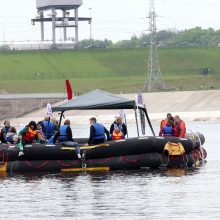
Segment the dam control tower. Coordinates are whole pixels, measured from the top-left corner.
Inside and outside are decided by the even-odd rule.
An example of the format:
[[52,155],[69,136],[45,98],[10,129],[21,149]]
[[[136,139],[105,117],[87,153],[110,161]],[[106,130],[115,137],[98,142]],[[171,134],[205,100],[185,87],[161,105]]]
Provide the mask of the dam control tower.
[[[79,7],[83,4],[83,0],[36,0],[36,6],[39,16],[31,20],[33,25],[37,22],[41,23],[40,24],[41,30],[41,41],[44,41],[45,38],[44,33],[44,23],[47,22],[51,22],[52,24],[52,42],[54,47],[56,47],[56,29],[58,28],[62,28],[63,30],[63,37],[64,41],[67,41],[67,28],[72,28],[75,30],[75,34],[74,30],[71,35],[75,41],[76,46],[78,44],[79,28],[79,21],[88,21],[90,25],[93,18],[89,17],[79,17],[78,15],[78,11]],[[46,11],[50,11],[49,12],[45,17]]]

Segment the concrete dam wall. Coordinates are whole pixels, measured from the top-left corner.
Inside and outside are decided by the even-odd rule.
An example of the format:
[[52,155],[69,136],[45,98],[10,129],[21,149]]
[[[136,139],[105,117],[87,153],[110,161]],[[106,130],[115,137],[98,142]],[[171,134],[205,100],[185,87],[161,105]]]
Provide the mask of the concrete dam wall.
[[39,109],[45,108],[45,112],[46,114],[46,109],[47,103],[53,104],[61,101],[65,100],[65,98],[63,94],[18,94],[3,94],[1,95],[0,96],[0,120],[19,117],[23,115]]

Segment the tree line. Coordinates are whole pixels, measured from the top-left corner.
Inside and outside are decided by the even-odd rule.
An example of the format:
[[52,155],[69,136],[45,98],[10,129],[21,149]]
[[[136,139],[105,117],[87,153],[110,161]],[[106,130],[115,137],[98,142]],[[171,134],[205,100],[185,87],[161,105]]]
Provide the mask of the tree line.
[[[156,36],[157,38],[157,43],[158,47],[213,47],[220,46],[220,30],[215,30],[212,28],[207,29],[203,29],[200,27],[196,27],[191,29],[179,31],[171,30],[164,30],[157,32]],[[82,48],[130,48],[145,47],[149,47],[150,43],[150,34],[142,34],[139,36],[134,35],[128,40],[122,40],[115,43],[108,39],[102,40],[83,40],[79,42],[79,47]]]
[[[212,28],[207,29],[203,29],[200,27],[197,27],[180,31],[172,30],[166,30],[158,31],[156,35],[158,47],[166,47],[170,48],[177,47],[213,47],[220,46],[220,30],[215,30]],[[128,40],[122,40],[115,43],[108,39],[101,40],[89,39],[85,39],[79,42],[78,48],[98,48],[102,49],[111,48],[139,48],[137,47],[145,48],[149,47],[150,43],[150,34],[142,34],[139,36],[134,35]],[[0,51],[10,50],[10,45],[0,45]]]

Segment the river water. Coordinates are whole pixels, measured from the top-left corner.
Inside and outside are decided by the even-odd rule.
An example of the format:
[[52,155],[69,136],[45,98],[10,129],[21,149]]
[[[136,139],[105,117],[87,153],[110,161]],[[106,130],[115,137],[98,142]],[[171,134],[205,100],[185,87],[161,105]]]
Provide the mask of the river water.
[[128,171],[116,171],[92,173],[44,173],[22,174],[0,174],[0,202],[1,206],[0,215],[0,219],[13,219],[17,220],[32,219],[220,219],[220,153],[219,138],[220,124],[200,122],[197,123],[187,123],[193,130],[202,132],[206,138],[205,147],[208,153],[207,163],[204,166],[192,169],[174,169],[152,170]]

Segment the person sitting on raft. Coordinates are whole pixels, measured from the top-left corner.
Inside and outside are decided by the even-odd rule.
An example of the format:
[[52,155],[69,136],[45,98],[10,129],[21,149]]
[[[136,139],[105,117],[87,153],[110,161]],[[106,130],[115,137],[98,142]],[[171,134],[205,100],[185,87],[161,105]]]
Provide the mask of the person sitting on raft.
[[185,138],[186,134],[186,128],[185,123],[177,114],[174,118],[174,136],[176,137]]
[[71,147],[75,147],[77,156],[80,160],[81,157],[80,152],[80,145],[76,142],[73,140],[72,135],[72,131],[70,125],[70,120],[66,119],[68,120],[65,120],[64,125],[62,125],[59,129],[59,130],[54,136],[53,140],[53,144],[55,144],[57,140],[63,144],[63,145]]
[[172,123],[174,123],[174,119],[171,113],[167,113],[166,119],[163,119],[160,124],[160,129],[159,136],[162,136],[163,128],[165,125],[167,121],[167,120],[171,120]]
[[28,125],[23,129],[19,132],[19,137],[21,137],[21,142],[23,146],[27,144],[38,143],[40,143],[40,141],[37,130],[37,125],[35,121],[30,121]]
[[127,134],[127,129],[126,125],[122,122],[122,118],[119,116],[117,116],[115,120],[110,127],[110,134],[112,135],[113,132],[116,127],[120,128],[119,129],[124,135],[125,137]]
[[1,139],[1,143],[7,143],[6,137],[7,133],[11,131],[10,121],[6,120],[5,122],[4,120],[4,126],[1,130],[1,134],[0,139]]
[[111,140],[114,140],[112,141],[117,140],[125,139],[125,137],[123,133],[122,134],[122,130],[121,132],[118,127],[115,127],[115,128],[111,136]]
[[168,118],[160,133],[160,136],[174,136],[174,132],[173,125],[172,121],[169,119]]
[[37,124],[37,128],[38,136],[40,140],[41,145],[42,144],[46,143],[46,137],[42,130],[42,126],[40,125],[43,123],[39,122]]
[[6,140],[8,144],[17,144],[19,139],[17,133],[17,132],[15,127],[11,127],[11,131],[7,133],[6,138]]
[[44,120],[41,125],[42,126],[42,130],[48,140],[49,139],[54,135],[55,126],[53,122],[51,121],[49,121],[49,117],[47,115],[44,119]]
[[[88,143],[88,145],[92,145],[104,143],[106,139],[106,137],[107,135],[107,140],[110,140],[109,133],[108,131],[102,124],[98,123],[97,122],[96,118],[90,118],[90,135]],[[105,135],[106,133],[106,136]]]

